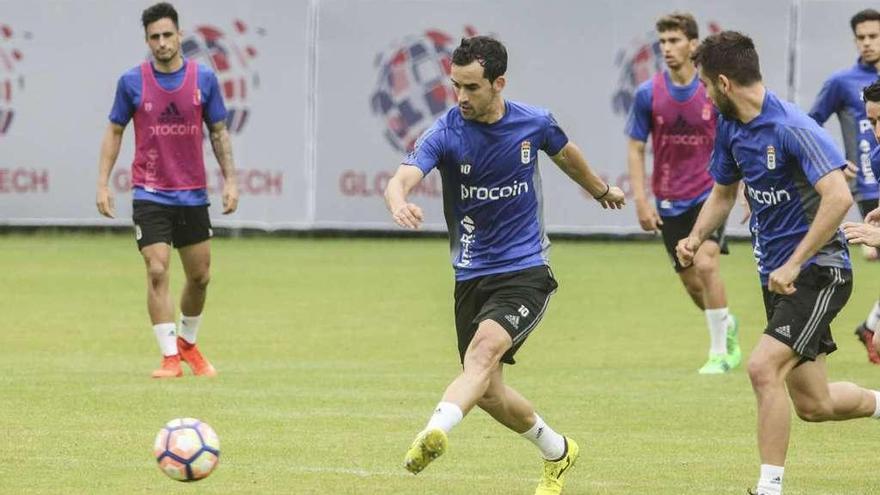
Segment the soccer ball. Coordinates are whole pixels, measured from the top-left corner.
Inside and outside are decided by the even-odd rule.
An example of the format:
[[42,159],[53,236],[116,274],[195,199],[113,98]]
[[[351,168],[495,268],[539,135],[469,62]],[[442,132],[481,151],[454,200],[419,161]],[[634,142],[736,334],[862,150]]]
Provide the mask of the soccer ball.
[[218,463],[219,457],[219,439],[216,433],[209,425],[194,418],[178,418],[170,421],[158,432],[154,445],[154,453],[159,467],[166,475],[175,480],[187,482],[200,480],[208,476],[214,469]]

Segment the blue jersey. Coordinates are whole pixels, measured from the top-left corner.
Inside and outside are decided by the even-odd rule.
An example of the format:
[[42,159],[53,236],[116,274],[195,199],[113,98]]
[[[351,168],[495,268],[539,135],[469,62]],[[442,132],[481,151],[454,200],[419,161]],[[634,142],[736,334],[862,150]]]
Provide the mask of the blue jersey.
[[505,114],[498,122],[486,124],[463,119],[458,108],[454,107],[441,117],[419,138],[413,151],[402,162],[417,167],[426,174],[436,167],[441,175],[443,187],[444,211],[450,239],[451,257],[457,280],[465,280],[486,275],[509,272],[548,264],[549,241],[545,233],[543,218],[543,203],[537,157],[539,149],[551,156],[558,154],[569,140],[548,111],[511,101],[505,101]]
[[[110,122],[125,127],[141,104],[142,80],[140,65],[123,73],[118,82],[114,102],[109,117]],[[212,124],[226,119],[226,110],[216,76],[209,68],[198,63],[198,86],[202,96],[203,114],[205,122]],[[148,191],[141,187],[134,187],[133,200],[145,200],[168,205],[181,206],[196,206],[208,204],[208,195],[206,189],[174,191],[152,190]],[[178,88],[184,81],[186,65],[189,61],[185,60],[183,66],[177,71],[170,73],[157,72],[154,67],[154,74],[159,85],[165,90],[172,91]]]
[[[805,236],[816,213],[821,199],[814,187],[815,183],[828,173],[845,167],[845,160],[828,133],[793,104],[781,100],[767,90],[760,115],[746,124],[720,116],[710,171],[718,184],[729,185],[741,179],[745,181],[747,197],[752,211],[750,222],[754,252],[762,282],[766,285],[770,273],[785,263]],[[843,233],[839,230],[807,263],[849,269],[851,265]]]
[[[625,126],[625,132],[628,137],[637,141],[646,142],[652,130],[653,117],[652,113],[653,103],[653,77],[638,86],[634,96],[634,102],[630,110]],[[656,206],[660,215],[664,217],[672,217],[681,215],[704,201],[712,189],[708,189],[696,197],[688,199],[671,200],[663,198],[655,198]],[[692,82],[685,86],[679,86],[673,83],[668,72],[664,72],[667,87],[672,98],[679,102],[686,102],[692,98],[701,84],[699,78],[695,76]]]
[[870,85],[878,79],[878,72],[875,66],[864,64],[859,61],[850,68],[836,72],[824,83],[809,113],[820,125],[825,123],[832,114],[837,114],[842,133],[846,158],[858,166],[858,173],[854,192],[857,200],[877,199],[880,195],[880,186],[877,181],[880,165],[871,161],[870,153],[878,144],[871,124],[866,115],[865,104],[862,98],[863,87]]

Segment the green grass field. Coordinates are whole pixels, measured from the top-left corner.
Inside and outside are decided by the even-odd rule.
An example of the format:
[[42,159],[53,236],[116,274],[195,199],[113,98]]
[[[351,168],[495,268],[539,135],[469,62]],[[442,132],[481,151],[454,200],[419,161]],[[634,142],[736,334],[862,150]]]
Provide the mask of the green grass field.
[[[416,477],[401,469],[402,456],[458,368],[452,316],[452,277],[445,240],[402,240],[251,238],[214,240],[213,279],[199,343],[221,373],[216,379],[150,380],[149,373],[158,363],[158,350],[146,316],[144,270],[132,239],[126,235],[0,235],[0,316],[0,494],[132,494],[136,493],[299,494],[532,494],[541,470],[536,449],[476,410],[451,434],[449,453]],[[580,441],[582,458],[570,474],[566,494],[740,494],[756,481],[759,463],[754,438],[754,400],[746,373],[741,368],[724,377],[697,376],[709,343],[703,317],[690,303],[670,267],[659,242],[564,242],[555,242],[551,258],[560,287],[543,322],[517,356],[520,363],[506,371],[507,381],[532,400],[549,424]],[[859,494],[880,493],[875,475],[880,424],[867,420],[813,426],[795,419],[786,476],[786,495]],[[212,477],[194,484],[175,483],[159,472],[151,455],[153,436],[168,419],[189,415],[211,423],[221,437],[221,464]],[[854,295],[835,323],[839,351],[830,358],[830,376],[880,388],[880,369],[870,366],[851,331],[869,309],[880,288],[878,268],[857,259]],[[764,314],[749,245],[736,242],[722,264],[732,310],[740,317],[743,349],[751,349],[764,326]],[[179,293],[182,272],[176,261],[172,275],[175,294]]]

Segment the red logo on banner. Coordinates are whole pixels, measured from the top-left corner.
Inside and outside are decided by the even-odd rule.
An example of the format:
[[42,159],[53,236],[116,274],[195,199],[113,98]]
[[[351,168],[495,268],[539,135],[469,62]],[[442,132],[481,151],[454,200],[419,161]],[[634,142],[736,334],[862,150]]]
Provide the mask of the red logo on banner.
[[[261,37],[267,35],[264,28],[251,29],[243,20],[234,20],[231,24],[231,29],[225,31],[213,25],[197,25],[191,30],[186,30],[193,33],[184,37],[181,48],[185,57],[197,61],[210,68],[216,73],[227,110],[226,124],[230,132],[236,134],[242,132],[248,122],[251,111],[248,99],[253,90],[259,88],[260,76],[253,66],[254,61],[258,56],[258,52],[253,43],[255,35]],[[193,95],[193,100],[200,103],[203,99],[200,91]]]
[[[457,102],[449,79],[452,53],[458,43],[458,38],[436,29],[430,29],[419,35],[409,36],[391,48],[377,55],[374,63],[378,73],[376,87],[371,96],[370,105],[373,113],[379,117],[386,138],[391,146],[402,152],[411,151],[417,139],[433,122],[440,115]],[[478,34],[472,26],[466,26],[464,35],[469,37]]]

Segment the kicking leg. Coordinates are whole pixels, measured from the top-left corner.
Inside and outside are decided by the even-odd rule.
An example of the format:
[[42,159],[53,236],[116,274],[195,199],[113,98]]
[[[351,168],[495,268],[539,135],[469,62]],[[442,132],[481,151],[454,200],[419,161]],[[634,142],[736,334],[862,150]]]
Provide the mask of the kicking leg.
[[480,324],[464,355],[462,372],[447,388],[440,403],[423,431],[419,434],[406,454],[404,464],[405,468],[414,474],[420,472],[432,461],[445,452],[447,441],[447,434],[477,403],[484,396],[490,385],[492,372],[499,366],[501,357],[512,345],[512,339],[505,329],[495,321],[485,319]]

